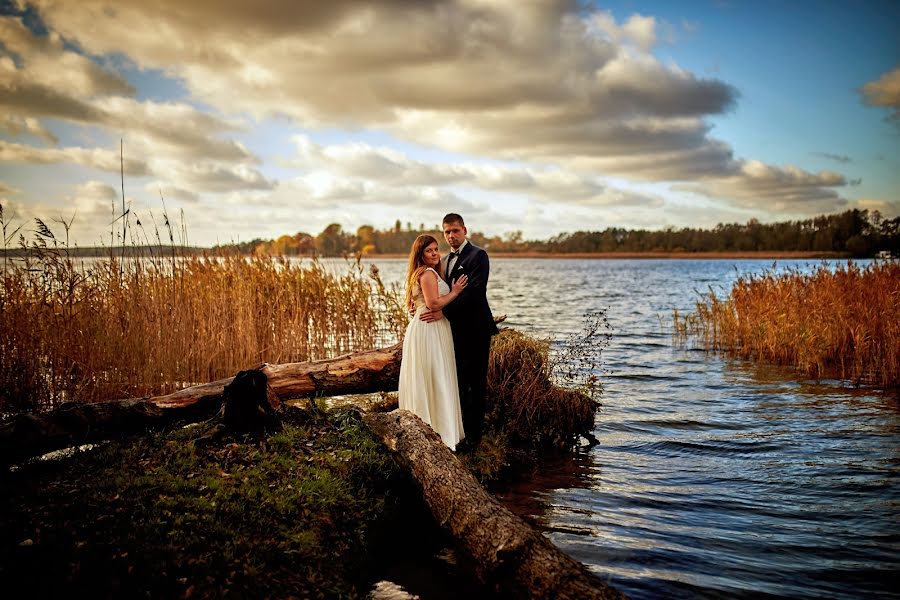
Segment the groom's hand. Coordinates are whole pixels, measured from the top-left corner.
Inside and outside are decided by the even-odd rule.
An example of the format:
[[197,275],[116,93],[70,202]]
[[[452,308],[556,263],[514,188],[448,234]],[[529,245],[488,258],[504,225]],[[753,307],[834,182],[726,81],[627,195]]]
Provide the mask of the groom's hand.
[[420,315],[420,319],[425,322],[434,322],[443,319],[443,314],[442,310],[424,310]]

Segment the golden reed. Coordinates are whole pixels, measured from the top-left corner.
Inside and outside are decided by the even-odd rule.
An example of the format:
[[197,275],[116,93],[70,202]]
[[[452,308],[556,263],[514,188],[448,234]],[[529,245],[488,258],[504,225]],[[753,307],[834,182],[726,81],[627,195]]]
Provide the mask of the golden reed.
[[264,362],[278,363],[318,359],[395,342],[401,332],[395,324],[406,320],[385,314],[400,301],[381,298],[385,291],[380,282],[376,292],[358,264],[349,266],[343,275],[334,274],[317,261],[298,263],[272,257],[200,256],[153,255],[122,259],[113,255],[98,259],[76,259],[54,242],[31,247],[30,258],[5,263],[0,291],[0,414],[51,407],[66,401],[83,402],[166,393],[185,386],[219,379]]
[[674,314],[675,337],[680,341],[697,340],[710,349],[722,350],[746,358],[793,366],[814,378],[833,376],[890,388],[900,385],[900,264],[893,262],[876,262],[864,268],[852,263],[832,269],[822,265],[810,274],[791,272],[739,278],[727,298],[720,300],[712,290],[696,304],[696,312],[683,316]]

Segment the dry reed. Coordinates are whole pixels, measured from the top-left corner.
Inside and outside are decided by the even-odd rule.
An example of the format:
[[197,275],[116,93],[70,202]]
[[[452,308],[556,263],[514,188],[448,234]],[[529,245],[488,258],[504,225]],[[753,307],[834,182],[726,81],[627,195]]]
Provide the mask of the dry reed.
[[400,333],[395,326],[396,316],[386,314],[383,286],[376,291],[357,265],[343,275],[334,275],[317,262],[293,263],[282,258],[226,256],[182,256],[175,250],[123,259],[114,255],[90,261],[76,260],[40,221],[37,235],[26,256],[5,266],[0,287],[0,414],[53,407],[64,401],[84,402],[165,393],[187,385],[219,379],[264,362],[276,363],[312,360],[395,342]]
[[792,366],[814,378],[834,376],[860,383],[864,382],[887,388],[900,385],[900,264],[893,262],[876,262],[864,268],[852,263],[832,269],[823,264],[810,275],[792,271],[780,275],[772,271],[759,276],[739,277],[727,298],[721,299],[711,290],[697,303],[695,312],[687,315],[674,314],[675,337],[682,342],[694,338],[710,349],[722,350],[741,357]]
[[589,436],[594,427],[594,418],[599,405],[584,389],[567,388],[552,384],[558,366],[551,357],[549,343],[529,337],[515,330],[506,329],[492,339],[488,376],[488,396],[493,406],[488,420],[491,424],[518,444],[525,443],[538,447],[570,448],[580,435]]

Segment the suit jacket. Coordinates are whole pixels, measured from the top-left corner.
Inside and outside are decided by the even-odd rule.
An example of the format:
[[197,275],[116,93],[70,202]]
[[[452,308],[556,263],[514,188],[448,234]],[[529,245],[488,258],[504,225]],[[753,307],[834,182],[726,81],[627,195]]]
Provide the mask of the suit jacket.
[[[476,246],[469,241],[461,251],[452,271],[447,278],[448,283],[455,280],[465,273],[468,277],[468,284],[457,298],[444,307],[443,313],[450,322],[456,344],[464,343],[469,339],[488,337],[498,333],[486,296],[486,292],[490,269],[488,256],[485,250]],[[446,274],[446,268],[449,255],[441,258],[442,271]]]

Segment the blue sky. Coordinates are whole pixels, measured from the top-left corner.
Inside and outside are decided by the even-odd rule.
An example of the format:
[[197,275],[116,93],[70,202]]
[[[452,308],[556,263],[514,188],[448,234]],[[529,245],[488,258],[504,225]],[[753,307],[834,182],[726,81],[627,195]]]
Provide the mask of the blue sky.
[[438,1],[416,3],[339,0],[328,3],[263,2],[253,7],[239,0],[145,3],[138,0],[36,1],[32,3],[3,2],[0,7],[0,196],[6,219],[73,219],[73,238],[83,246],[107,240],[116,205],[120,208],[119,140],[124,139],[126,202],[137,216],[161,215],[160,191],[170,212],[183,212],[192,243],[205,244],[320,230],[333,221],[352,231],[364,223],[386,228],[396,221],[436,224],[445,212],[461,212],[472,229],[495,235],[521,229],[527,238],[544,238],[565,231],[619,227],[715,226],[718,222],[779,221],[864,207],[893,217],[900,212],[900,43],[900,4],[893,2],[614,2],[610,3]]

